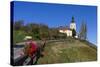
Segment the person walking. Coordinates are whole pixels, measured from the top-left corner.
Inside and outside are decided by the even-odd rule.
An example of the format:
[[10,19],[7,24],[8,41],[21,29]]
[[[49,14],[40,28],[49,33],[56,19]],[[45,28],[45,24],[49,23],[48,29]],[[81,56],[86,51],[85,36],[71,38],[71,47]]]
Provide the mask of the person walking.
[[24,39],[25,41],[24,54],[28,57],[23,64],[26,64],[27,66],[28,63],[33,64],[34,64],[34,63],[36,60],[36,55],[38,48],[38,46],[36,42],[34,41],[33,40],[31,36],[26,36]]

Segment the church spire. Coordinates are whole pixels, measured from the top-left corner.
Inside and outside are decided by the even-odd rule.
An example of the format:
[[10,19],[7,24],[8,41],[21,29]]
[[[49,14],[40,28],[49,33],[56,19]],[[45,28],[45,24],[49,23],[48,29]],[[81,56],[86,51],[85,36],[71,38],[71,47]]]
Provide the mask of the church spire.
[[70,25],[70,29],[72,29],[76,30],[76,24],[74,18],[74,16],[72,16],[72,19]]
[[74,23],[75,22],[74,17],[73,15],[72,17],[72,21],[70,22]]

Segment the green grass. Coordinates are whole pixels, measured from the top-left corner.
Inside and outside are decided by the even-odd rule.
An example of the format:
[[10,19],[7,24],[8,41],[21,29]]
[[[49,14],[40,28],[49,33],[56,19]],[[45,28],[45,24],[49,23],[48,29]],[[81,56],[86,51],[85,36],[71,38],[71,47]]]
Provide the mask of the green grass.
[[83,42],[81,42],[78,40],[72,39],[70,40],[71,39],[63,41],[48,43],[46,44],[45,51],[44,50],[45,54],[44,57],[41,57],[38,62],[38,64],[45,64],[60,63],[66,63],[77,62],[92,61],[96,61],[97,59],[97,49],[95,49],[89,46],[87,42],[87,44]]

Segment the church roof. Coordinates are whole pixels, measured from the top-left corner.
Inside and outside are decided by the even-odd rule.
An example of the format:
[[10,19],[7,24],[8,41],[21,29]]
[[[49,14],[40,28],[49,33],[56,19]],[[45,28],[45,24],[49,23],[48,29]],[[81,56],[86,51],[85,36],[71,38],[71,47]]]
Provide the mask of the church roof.
[[73,15],[72,18],[71,23],[74,23],[75,22],[74,17]]

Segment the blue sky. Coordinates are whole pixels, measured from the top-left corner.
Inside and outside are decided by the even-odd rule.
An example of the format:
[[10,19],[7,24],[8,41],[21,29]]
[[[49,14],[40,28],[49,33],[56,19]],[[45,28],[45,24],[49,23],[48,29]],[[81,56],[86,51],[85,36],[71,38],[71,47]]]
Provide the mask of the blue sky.
[[41,23],[46,24],[50,27],[66,26],[67,25],[68,27],[71,21],[72,16],[74,16],[76,24],[77,24],[77,32],[79,32],[79,29],[81,25],[82,21],[86,21],[85,22],[87,25],[88,32],[87,33],[88,40],[96,45],[97,43],[97,7],[95,6],[82,6],[78,5],[64,4],[55,4],[41,3],[27,2],[15,1],[14,4],[14,21],[23,20],[24,20],[25,23],[35,22],[36,23]]

